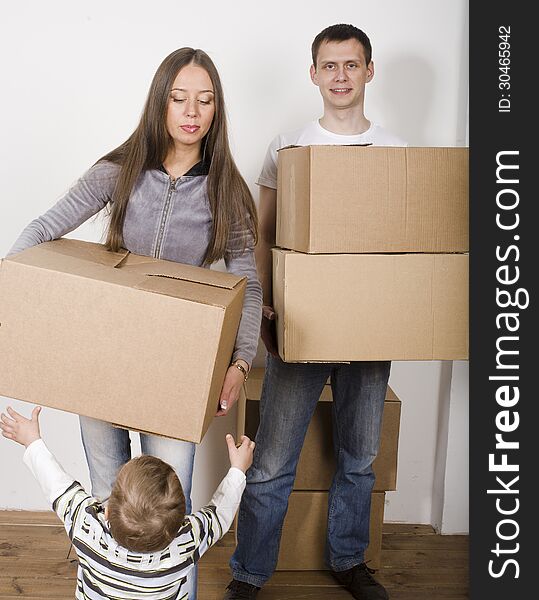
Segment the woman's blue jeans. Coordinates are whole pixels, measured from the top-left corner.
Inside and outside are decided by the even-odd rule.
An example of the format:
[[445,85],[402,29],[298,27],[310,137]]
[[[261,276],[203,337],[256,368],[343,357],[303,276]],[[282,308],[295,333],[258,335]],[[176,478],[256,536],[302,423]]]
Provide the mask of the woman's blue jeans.
[[[92,487],[92,495],[102,501],[106,501],[110,494],[119,469],[132,458],[129,431],[113,426],[109,423],[88,417],[79,416],[83,446],[85,451]],[[191,492],[192,478],[195,450],[195,443],[171,439],[149,434],[140,433],[141,450],[143,454],[156,456],[172,466],[179,478],[183,489],[186,501],[186,513],[191,513]],[[197,573],[196,565],[187,581],[187,589],[189,600],[196,599]]]
[[268,354],[260,404],[260,420],[253,464],[247,473],[247,486],[242,498],[238,516],[237,547],[230,561],[233,578],[261,587],[273,573],[277,563],[282,525],[287,511],[288,499],[293,487],[298,461],[308,426],[325,383],[330,378],[333,397],[333,427],[334,449],[337,464],[328,499],[326,558],[327,566],[336,571],[346,570],[363,562],[365,549],[368,545],[371,498],[374,481],[372,465],[378,451],[382,416],[391,362],[355,362],[347,364],[286,363]]

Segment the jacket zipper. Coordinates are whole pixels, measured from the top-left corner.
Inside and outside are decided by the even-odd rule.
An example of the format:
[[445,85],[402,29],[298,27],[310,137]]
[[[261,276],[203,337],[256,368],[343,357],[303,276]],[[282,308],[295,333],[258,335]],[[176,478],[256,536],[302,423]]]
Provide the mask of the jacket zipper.
[[175,189],[175,185],[177,180],[170,178],[168,191],[164,206],[160,224],[158,236],[155,247],[154,258],[160,258],[162,243],[164,232],[165,226],[170,209],[172,193],[173,193]]

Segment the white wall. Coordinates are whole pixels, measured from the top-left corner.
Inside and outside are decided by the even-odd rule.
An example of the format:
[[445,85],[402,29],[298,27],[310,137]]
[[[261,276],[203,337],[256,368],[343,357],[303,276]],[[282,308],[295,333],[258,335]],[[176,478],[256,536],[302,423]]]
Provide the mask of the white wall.
[[[245,0],[185,3],[169,0],[128,0],[79,3],[66,0],[30,1],[5,7],[0,24],[0,62],[2,82],[0,97],[0,182],[0,255],[4,255],[27,222],[47,209],[88,166],[127,137],[138,121],[150,80],[159,63],[172,50],[187,45],[204,48],[215,61],[223,80],[229,116],[232,147],[239,167],[256,197],[255,181],[268,143],[276,133],[296,127],[321,115],[320,95],[308,78],[311,39],[328,24],[351,21],[369,34],[374,48],[375,76],[367,91],[366,115],[408,140],[411,145],[466,145],[467,71],[467,0],[362,1],[358,0],[258,3]],[[403,401],[399,455],[398,491],[387,493],[386,520],[434,524],[444,532],[467,531],[467,432],[457,424],[467,422],[467,369],[439,362],[399,363],[393,365],[390,383]],[[35,484],[20,463],[21,449],[1,438],[0,461],[3,471],[0,489],[0,508],[47,509]],[[42,418],[44,437],[66,467],[85,484],[89,483],[75,416],[46,408]],[[225,430],[235,430],[234,413],[214,423],[197,453],[194,492],[195,507],[206,500],[226,468],[222,441]],[[71,235],[83,239],[99,241],[103,223],[99,220],[85,224]],[[12,402],[15,408],[28,412],[28,404]],[[264,352],[259,347],[256,364],[261,366]],[[8,401],[0,399],[0,409],[4,409]]]

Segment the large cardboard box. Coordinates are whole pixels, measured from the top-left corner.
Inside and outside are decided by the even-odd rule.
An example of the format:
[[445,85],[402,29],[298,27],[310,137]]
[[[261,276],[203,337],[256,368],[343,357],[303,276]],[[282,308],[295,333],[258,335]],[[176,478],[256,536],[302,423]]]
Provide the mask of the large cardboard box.
[[[330,488],[335,470],[335,462],[333,446],[332,411],[332,395],[330,385],[326,385],[320,401],[316,408],[308,428],[297,468],[294,490],[326,491]],[[396,489],[397,478],[398,444],[400,424],[401,402],[392,389],[388,387],[384,408],[379,452],[373,464],[373,469],[376,477],[374,491],[387,491]],[[244,421],[244,427],[239,423],[238,432],[243,432],[253,440],[259,425],[259,402],[264,368],[254,368],[251,373],[246,385],[246,401]]]
[[279,354],[285,362],[327,362],[377,360],[456,360],[468,358],[468,254],[365,254],[313,255],[273,248],[273,302],[277,314],[276,323]]
[[436,253],[469,252],[468,203],[468,148],[428,147],[375,147],[314,145],[280,150],[278,156],[277,221],[276,246],[311,253],[361,253],[416,252]]
[[130,428],[200,443],[215,414],[223,380],[231,358],[243,303],[245,279],[227,273],[129,254],[108,252],[101,244],[62,239],[34,247],[2,260],[0,267],[0,394],[6,396],[101,419]]
[[[313,492],[295,491],[290,495],[288,512],[283,525],[282,535],[277,570],[326,570],[327,566],[324,560],[324,555],[327,527],[327,514],[328,492]],[[365,555],[365,559],[371,568],[378,569],[381,565],[382,532],[385,496],[385,492],[373,492],[371,498],[370,542]]]

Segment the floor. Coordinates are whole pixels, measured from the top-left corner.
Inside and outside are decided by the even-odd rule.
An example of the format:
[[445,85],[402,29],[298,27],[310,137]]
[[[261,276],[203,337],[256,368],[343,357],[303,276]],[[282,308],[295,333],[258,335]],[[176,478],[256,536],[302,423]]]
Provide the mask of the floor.
[[[3,600],[74,599],[76,563],[67,538],[54,513],[21,511],[0,511],[0,596]],[[387,589],[392,600],[464,600],[468,598],[468,536],[438,536],[429,525],[383,524],[382,567],[375,576]],[[323,571],[290,571],[276,573],[258,595],[259,600],[276,600],[296,599],[308,600],[337,599],[350,600],[351,596],[336,584],[329,574]],[[234,535],[230,532],[205,555],[200,564],[198,600],[221,600],[226,585],[230,579],[228,561],[234,547]]]

